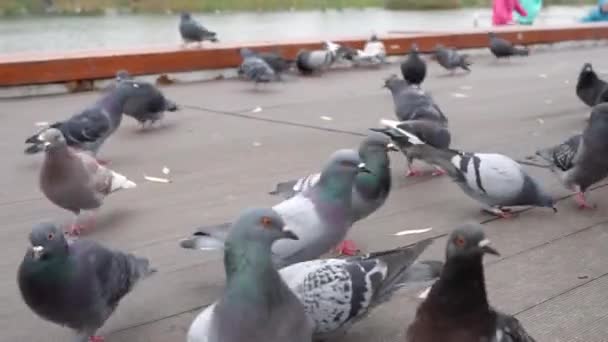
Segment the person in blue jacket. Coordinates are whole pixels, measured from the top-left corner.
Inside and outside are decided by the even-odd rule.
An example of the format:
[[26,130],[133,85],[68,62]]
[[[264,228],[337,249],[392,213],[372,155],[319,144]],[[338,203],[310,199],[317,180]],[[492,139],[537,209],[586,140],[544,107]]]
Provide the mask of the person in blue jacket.
[[608,0],[598,0],[598,6],[594,7],[587,15],[580,20],[583,22],[591,22],[604,21],[608,21]]

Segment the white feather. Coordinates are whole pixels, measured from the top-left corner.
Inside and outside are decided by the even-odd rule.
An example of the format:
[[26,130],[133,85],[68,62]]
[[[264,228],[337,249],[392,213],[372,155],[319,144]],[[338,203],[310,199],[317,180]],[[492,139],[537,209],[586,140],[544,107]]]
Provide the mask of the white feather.
[[207,342],[210,340],[208,338],[210,334],[210,324],[213,316],[212,316],[215,305],[214,303],[203,310],[195,319],[192,323],[189,329],[187,337],[187,342]]
[[398,126],[401,122],[393,120],[385,119],[380,119],[380,124],[386,127],[391,128],[397,131],[408,138],[409,142],[415,145],[421,145],[425,144],[424,142],[420,140],[417,136],[398,127]]
[[126,189],[135,188],[137,184],[130,180],[125,176],[118,173],[114,171],[111,171],[112,175],[111,186],[111,192],[117,191],[117,190],[122,189]]

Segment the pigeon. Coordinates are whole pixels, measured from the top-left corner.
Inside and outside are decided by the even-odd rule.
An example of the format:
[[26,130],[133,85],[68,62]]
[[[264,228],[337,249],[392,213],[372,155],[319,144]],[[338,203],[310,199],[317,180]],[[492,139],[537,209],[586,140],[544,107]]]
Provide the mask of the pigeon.
[[187,12],[183,12],[180,17],[179,30],[181,36],[184,43],[185,44],[192,42],[198,42],[200,45],[204,41],[218,42],[217,34],[214,32],[208,30],[204,27]]
[[[278,269],[291,264],[311,260],[319,257],[341,242],[354,222],[352,206],[352,192],[353,184],[358,173],[363,172],[370,172],[355,151],[345,149],[334,152],[325,166],[318,181],[312,188],[277,204],[273,207],[284,219],[288,228],[300,237],[299,241],[280,241],[273,245],[273,260],[275,265]],[[183,248],[198,249],[216,249],[221,248],[227,235],[226,228],[230,224],[223,224],[198,228],[190,238],[184,239],[180,243]],[[349,242],[348,246],[342,243],[338,248],[343,252],[354,248]]]
[[166,98],[162,92],[157,87],[150,83],[141,81],[135,81],[124,69],[116,73],[116,81],[128,83],[133,87],[132,95],[125,102],[122,113],[135,119],[140,123],[143,129],[148,122],[152,126],[156,122],[163,119],[165,111],[174,112],[179,109],[178,105],[174,102]]
[[438,64],[445,68],[453,73],[456,68],[461,68],[468,72],[472,70],[468,67],[470,67],[471,63],[468,59],[468,54],[459,54],[457,50],[447,48],[442,45],[438,44],[435,49],[435,56],[437,60]]
[[[376,307],[389,300],[396,291],[404,287],[419,286],[434,280],[439,276],[443,263],[436,261],[424,261],[413,264],[419,255],[432,243],[432,239],[427,239],[413,245],[382,252],[378,252],[363,256],[344,259],[343,258],[319,259],[291,265],[280,270],[281,277],[301,301],[308,316],[314,323],[314,338],[324,340],[343,335],[349,327],[366,316]],[[425,272],[411,271],[416,268],[424,269]]]
[[276,79],[277,77],[274,71],[263,59],[259,57],[251,50],[243,47],[240,51],[243,60],[239,68],[242,74],[248,79],[254,81],[256,85],[259,83],[267,83],[272,81]]
[[[119,82],[116,87],[107,93],[92,106],[75,115],[64,121],[58,121],[43,129],[25,140],[26,144],[30,144],[25,151],[26,154],[34,154],[44,151],[44,142],[40,138],[41,133],[50,128],[59,129],[64,136],[68,146],[91,152],[93,155],[97,155],[98,151],[103,143],[112,135],[121,124],[124,107],[129,98],[140,91],[131,82]],[[98,161],[105,163],[102,159]]]
[[395,75],[391,75],[385,82],[383,87],[389,89],[393,98],[396,116],[399,121],[418,120],[431,120],[447,124],[448,119],[435,102],[431,95],[423,90],[418,86],[414,85],[410,85],[405,81],[400,79]]
[[[361,142],[358,153],[364,163],[371,173],[360,173],[356,176],[353,189],[352,200],[352,207],[354,220],[358,221],[368,216],[384,204],[390,192],[391,184],[391,179],[390,160],[388,156],[388,151],[397,151],[395,147],[385,135],[375,132],[370,132],[366,138]],[[299,179],[291,181],[279,183],[274,191],[270,192],[271,195],[280,195],[287,199],[292,197],[299,193],[308,191],[308,189],[314,187],[320,178],[321,173],[315,173]]]
[[187,342],[232,342],[253,341],[276,342],[290,341],[297,342],[310,342],[312,338],[312,323],[306,314],[301,302],[285,283],[274,268],[271,256],[271,247],[275,241],[289,241],[298,239],[297,235],[286,229],[284,220],[276,211],[269,209],[253,208],[243,212],[232,227],[225,243],[224,261],[226,277],[226,286],[220,298],[197,316],[189,328]]
[[387,62],[386,56],[386,49],[384,43],[378,39],[377,35],[372,35],[369,41],[366,42],[363,50],[357,50],[355,54],[352,59],[355,66],[365,65],[372,66],[376,66],[388,63]]
[[18,285],[23,299],[29,308],[43,319],[75,330],[75,342],[103,341],[103,337],[93,336],[111,315],[122,299],[142,280],[157,271],[149,266],[149,260],[125,253],[111,250],[95,242],[81,239],[68,243],[60,229],[52,223],[40,223],[35,226],[29,236],[30,245],[18,269]]
[[490,40],[489,47],[490,50],[495,57],[499,59],[504,58],[508,58],[512,56],[529,56],[529,50],[524,47],[516,47],[510,42],[505,39],[497,37],[494,32],[489,32],[488,35]]
[[424,81],[426,74],[426,62],[420,58],[418,46],[416,44],[412,44],[412,46],[407,58],[402,62],[400,67],[403,78],[408,84],[419,85]]
[[263,60],[272,68],[275,73],[279,75],[289,70],[293,66],[293,62],[283,57],[277,52],[261,52],[256,55]]
[[101,165],[92,157],[84,152],[74,150],[67,146],[66,141],[59,130],[51,128],[43,132],[40,138],[44,143],[46,154],[40,173],[40,187],[45,196],[54,204],[75,214],[76,218],[71,228],[71,234],[78,234],[86,227],[78,224],[78,216],[82,210],[95,210],[101,206],[105,197],[110,194],[121,189],[135,188],[136,184],[125,177]]
[[310,74],[321,72],[327,69],[335,62],[336,58],[335,52],[328,50],[302,50],[297,54],[296,61],[296,66],[299,72],[304,75],[312,75]]
[[482,259],[485,254],[499,255],[498,251],[492,247],[490,240],[486,238],[481,225],[477,224],[468,224],[457,228],[450,234],[446,249],[446,261],[439,278],[432,287],[424,302],[418,307],[415,318],[407,330],[405,342],[478,342],[482,341],[503,342],[535,342],[515,317],[503,313],[496,310],[489,305],[486,291]]
[[608,161],[601,157],[608,153],[608,103],[602,103],[593,107],[588,124],[582,134],[572,136],[564,142],[556,146],[537,151],[536,154],[550,163],[551,170],[558,175],[564,186],[576,193],[575,199],[581,209],[595,207],[587,202],[584,194],[589,187],[608,176]]
[[[404,130],[414,135],[419,139],[423,141],[430,146],[441,149],[445,149],[449,148],[451,141],[451,135],[445,123],[429,120],[411,120],[400,122],[384,119],[380,122],[386,128],[380,129],[373,129],[391,137],[397,146],[407,158],[408,166],[408,177],[421,175],[422,173],[414,169],[413,165],[414,159],[422,160],[432,164],[432,160],[425,159],[426,155],[421,153],[417,148],[409,148],[413,145],[403,141],[401,131]],[[437,176],[446,174],[444,170],[435,165],[435,170],[432,175]]]
[[482,204],[484,210],[497,216],[504,218],[511,217],[510,208],[505,207],[522,206],[535,206],[552,208],[554,212],[557,212],[553,198],[544,191],[537,181],[527,174],[517,162],[506,156],[495,153],[468,153],[450,149],[441,149],[430,146],[411,133],[397,127],[393,127],[394,131],[401,133],[400,137],[395,137],[392,141],[399,140],[398,144],[410,144],[410,149],[422,155],[434,165],[441,167],[460,187],[464,193]]
[[576,93],[580,100],[588,106],[591,107],[603,102],[608,102],[608,84],[604,80],[600,79],[593,69],[591,63],[585,63],[580,73],[576,87]]

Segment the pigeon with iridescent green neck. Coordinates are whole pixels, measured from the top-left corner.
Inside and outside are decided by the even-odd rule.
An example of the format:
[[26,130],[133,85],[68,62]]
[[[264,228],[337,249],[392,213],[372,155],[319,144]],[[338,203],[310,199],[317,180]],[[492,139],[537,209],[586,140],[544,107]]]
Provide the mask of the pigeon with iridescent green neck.
[[223,294],[217,302],[207,307],[193,322],[188,333],[187,342],[232,342],[253,341],[276,342],[310,342],[312,338],[312,322],[305,313],[303,305],[282,279],[274,267],[271,252],[271,247],[275,241],[297,241],[298,236],[285,228],[285,223],[279,212],[269,209],[248,209],[238,218],[228,234],[225,244],[224,259],[226,278],[226,286]]
[[[356,176],[361,172],[370,172],[368,168],[362,163],[358,153],[352,150],[339,150],[332,155],[323,170],[319,180],[313,187],[297,195],[278,204],[273,207],[285,221],[288,229],[294,232],[300,239],[296,241],[281,240],[272,246],[274,264],[279,268],[295,263],[314,259],[329,251],[343,240],[355,220],[352,204],[352,189]],[[227,223],[199,228],[191,237],[181,241],[181,247],[191,249],[217,249],[222,247],[227,235]]]

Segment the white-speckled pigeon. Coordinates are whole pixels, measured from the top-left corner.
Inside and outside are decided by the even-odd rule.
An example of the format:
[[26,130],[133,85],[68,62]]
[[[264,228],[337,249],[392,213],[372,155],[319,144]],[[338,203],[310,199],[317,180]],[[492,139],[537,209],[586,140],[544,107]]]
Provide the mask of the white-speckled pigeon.
[[124,70],[117,72],[116,78],[117,82],[129,83],[133,88],[132,93],[124,104],[123,113],[135,119],[141,124],[143,129],[148,122],[151,127],[156,122],[162,120],[166,111],[174,112],[179,109],[176,103],[166,98],[162,92],[157,87],[150,83],[141,81],[136,81]]
[[437,165],[447,172],[450,177],[456,182],[467,195],[483,204],[484,210],[504,218],[510,217],[509,209],[504,207],[521,206],[528,206],[549,207],[556,211],[552,197],[545,192],[535,179],[529,176],[518,163],[506,156],[494,153],[467,153],[450,149],[439,149],[426,144],[414,135],[404,130],[396,128],[401,131],[402,136],[393,138],[394,141],[400,139],[400,144],[411,144],[410,150],[418,154],[423,155],[425,160],[429,160],[433,165]]
[[325,339],[341,335],[353,324],[365,317],[374,308],[390,299],[394,292],[404,287],[418,286],[438,278],[443,263],[434,261],[413,263],[433,240],[427,239],[413,245],[382,252],[373,253],[365,256],[342,259],[319,259],[291,265],[280,270],[280,275],[304,305],[305,311],[314,323],[315,339]]
[[588,106],[591,107],[603,102],[608,102],[608,83],[598,77],[590,63],[585,63],[579,75],[576,87],[576,93],[580,100]]
[[280,277],[273,264],[271,254],[271,247],[274,242],[297,239],[297,235],[286,229],[283,218],[272,209],[249,209],[238,218],[230,231],[225,244],[224,261],[226,277],[226,286],[224,292],[218,301],[208,307],[196,317],[189,329],[187,342],[239,342],[248,341],[281,342],[310,342],[312,338],[312,323],[306,314],[303,305]]
[[457,228],[450,234],[446,249],[446,261],[438,281],[432,287],[427,297],[417,310],[415,319],[407,329],[405,342],[479,342],[483,341],[494,342],[531,342],[535,341],[525,330],[519,321],[514,317],[495,310],[489,305],[486,290],[482,259],[485,254],[499,255],[485,235],[481,226],[477,224],[471,224]]
[[[353,188],[352,202],[352,208],[354,215],[354,220],[358,221],[368,216],[382,206],[390,193],[391,183],[391,179],[390,160],[387,152],[397,150],[391,142],[388,137],[383,134],[375,132],[370,132],[366,138],[361,142],[358,152],[362,160],[371,173],[360,173],[356,176]],[[299,179],[291,181],[279,183],[274,191],[269,193],[273,195],[280,195],[287,199],[292,197],[299,193],[304,192],[313,187],[317,183],[320,178],[321,173],[315,173]]]
[[56,205],[72,212],[76,215],[76,220],[71,229],[72,233],[76,234],[85,227],[78,223],[78,214],[84,210],[93,210],[99,208],[103,203],[104,198],[111,193],[123,189],[135,188],[136,184],[125,177],[99,164],[95,159],[84,152],[79,152],[68,147],[64,138],[59,130],[51,128],[43,132],[40,138],[44,143],[46,154],[40,173],[40,187],[45,196]]
[[525,47],[517,47],[507,40],[499,37],[493,32],[488,32],[489,40],[489,48],[493,55],[498,59],[504,58],[508,58],[512,56],[529,56],[529,50]]
[[95,242],[80,239],[70,243],[66,241],[62,231],[51,223],[41,223],[34,227],[29,238],[31,244],[18,270],[18,285],[25,303],[39,316],[54,323],[74,329],[76,335],[75,342],[104,341],[99,337],[93,336],[115,310],[121,299],[129,293],[140,280],[156,271],[150,268],[148,260],[133,255],[111,250]]
[[239,68],[239,72],[247,79],[255,82],[256,87],[258,83],[267,83],[278,79],[278,76],[267,62],[251,50],[247,48],[243,48],[239,51],[243,60]]
[[191,16],[191,14],[187,12],[183,12],[180,16],[179,31],[183,41],[186,44],[192,42],[197,42],[200,44],[204,41],[218,42],[217,34],[207,29]]
[[608,103],[603,103],[593,107],[589,122],[582,135],[575,135],[559,145],[549,148],[537,151],[537,154],[551,164],[551,170],[557,174],[565,187],[576,193],[575,199],[580,208],[593,208],[594,206],[587,203],[584,193],[590,186],[608,176],[608,159],[601,157],[608,154]]
[[[359,172],[370,172],[361,161],[359,156],[354,150],[339,150],[332,155],[323,170],[319,181],[311,188],[272,207],[284,218],[288,228],[300,237],[298,241],[280,241],[272,246],[274,264],[279,268],[298,262],[311,260],[319,257],[341,242],[354,222],[354,214],[352,208],[352,189],[355,178]],[[226,238],[225,228],[230,225],[225,223],[221,225],[201,227],[189,238],[181,241],[181,246],[185,248],[198,249],[215,249],[223,245],[222,241]]]
[[420,85],[424,80],[426,76],[426,70],[427,68],[426,63],[419,55],[419,50],[417,44],[412,44],[410,51],[407,58],[401,63],[400,67],[403,78],[407,83],[414,85]]
[[443,67],[453,73],[456,68],[461,68],[468,72],[472,70],[469,68],[471,64],[468,58],[468,54],[459,54],[457,50],[453,49],[447,48],[440,44],[438,44],[435,49],[435,56],[438,63]]

